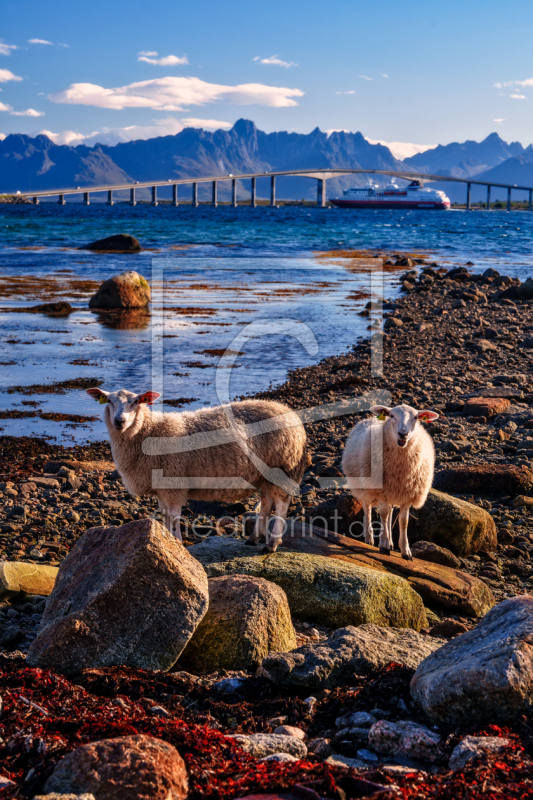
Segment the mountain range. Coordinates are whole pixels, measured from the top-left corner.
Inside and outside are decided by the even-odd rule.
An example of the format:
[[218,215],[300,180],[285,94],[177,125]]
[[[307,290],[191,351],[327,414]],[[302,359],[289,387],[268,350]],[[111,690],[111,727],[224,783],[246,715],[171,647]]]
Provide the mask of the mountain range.
[[[178,134],[110,145],[57,145],[45,135],[10,134],[0,144],[0,192],[5,193],[25,191],[148,181],[278,170],[335,168],[409,170],[455,177],[489,180],[533,186],[533,146],[525,148],[518,142],[508,144],[495,132],[481,142],[469,141],[438,146],[401,161],[395,158],[387,146],[368,142],[361,133],[333,132],[329,134],[317,128],[308,134],[281,132],[266,133],[257,129],[252,121],[241,119],[229,130],[208,131],[196,128],[186,128]],[[316,198],[316,180],[302,178],[283,178],[278,180],[278,198]],[[366,184],[367,176],[349,176],[328,181],[328,196],[334,196],[349,186]],[[453,199],[464,200],[464,186],[443,181],[439,186]],[[267,181],[258,181],[258,195],[268,195]],[[218,186],[221,197],[226,198],[230,190],[229,183]],[[242,184],[239,197],[246,197],[249,186]],[[201,190],[200,199],[206,199],[209,189],[208,185]],[[170,188],[159,192],[161,197],[169,196]],[[189,191],[188,187],[181,190],[184,199]]]

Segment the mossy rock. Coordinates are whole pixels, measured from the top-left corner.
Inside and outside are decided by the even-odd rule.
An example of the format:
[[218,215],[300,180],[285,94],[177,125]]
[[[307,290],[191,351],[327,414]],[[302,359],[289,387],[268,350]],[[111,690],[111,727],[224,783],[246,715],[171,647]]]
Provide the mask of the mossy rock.
[[280,552],[254,555],[254,549],[245,545],[244,541],[212,537],[188,549],[189,553],[201,562],[210,578],[226,575],[249,575],[265,579],[280,586],[286,593],[292,615],[299,619],[336,628],[371,623],[384,627],[411,628],[417,631],[428,626],[422,599],[403,578],[323,556],[291,552]]

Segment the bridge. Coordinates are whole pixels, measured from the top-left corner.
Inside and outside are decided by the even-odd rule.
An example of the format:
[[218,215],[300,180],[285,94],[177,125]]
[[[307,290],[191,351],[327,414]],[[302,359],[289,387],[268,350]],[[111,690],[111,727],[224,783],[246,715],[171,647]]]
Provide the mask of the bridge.
[[178,207],[178,186],[192,185],[192,206],[198,206],[198,184],[212,184],[211,197],[211,205],[217,207],[217,184],[224,181],[232,181],[232,206],[237,207],[237,181],[251,181],[251,201],[246,205],[257,206],[257,179],[270,178],[270,206],[276,206],[276,179],[282,177],[303,177],[317,180],[317,206],[326,207],[326,183],[328,179],[355,174],[388,176],[408,180],[417,180],[421,182],[450,182],[466,184],[466,210],[471,209],[471,185],[485,186],[487,190],[487,210],[490,210],[491,187],[507,189],[507,211],[511,210],[511,190],[529,192],[528,209],[532,211],[533,187],[471,179],[402,171],[334,168],[334,169],[301,170],[222,175],[181,179],[173,179],[102,186],[81,187],[34,192],[17,192],[16,196],[33,199],[33,203],[38,204],[41,198],[57,196],[59,204],[64,205],[66,196],[83,195],[83,203],[90,205],[90,194],[107,193],[107,204],[114,205],[113,193],[119,191],[130,191],[130,205],[136,205],[136,193],[138,189],[151,189],[152,197],[151,205],[158,206],[157,191],[159,187],[172,187],[172,204]]

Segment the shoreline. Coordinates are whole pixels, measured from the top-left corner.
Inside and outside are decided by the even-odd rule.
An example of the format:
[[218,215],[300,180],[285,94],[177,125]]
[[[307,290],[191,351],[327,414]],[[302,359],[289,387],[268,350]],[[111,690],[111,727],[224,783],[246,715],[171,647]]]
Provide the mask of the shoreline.
[[[422,785],[425,798],[458,797],[467,782],[472,799],[486,796],[478,788],[485,781],[517,800],[531,780],[532,722],[527,714],[503,731],[513,741],[513,749],[457,774],[443,766],[454,747],[465,734],[502,736],[501,728],[472,726],[455,729],[443,744],[444,755],[432,765],[420,758],[408,763],[377,757],[367,749],[369,732],[359,729],[355,740],[338,728],[343,713],[383,713],[383,718],[429,725],[429,719],[412,703],[409,686],[414,670],[394,663],[326,690],[315,691],[316,709],[312,714],[306,705],[309,689],[273,685],[264,675],[225,670],[200,677],[186,672],[159,673],[122,667],[89,670],[72,683],[52,673],[45,686],[38,671],[24,669],[24,655],[40,623],[13,597],[20,634],[0,648],[0,687],[7,698],[13,681],[47,709],[50,680],[64,704],[82,716],[88,740],[138,731],[158,736],[195,755],[190,764],[191,798],[234,800],[237,784],[250,792],[283,790],[312,779],[320,797],[334,797],[329,788],[357,775],[382,787],[398,786],[414,798]],[[348,351],[291,372],[283,384],[253,396],[274,399],[300,409],[354,399],[370,391],[391,391],[391,406],[402,402],[439,411],[441,417],[429,427],[437,451],[436,482],[448,480],[447,494],[489,514],[496,524],[498,548],[474,552],[457,558],[462,575],[488,587],[497,602],[533,592],[533,523],[527,503],[516,502],[533,453],[533,339],[529,319],[532,303],[500,296],[515,292],[513,280],[469,274],[466,267],[447,272],[421,264],[416,276],[408,263],[406,275],[399,275],[400,297],[384,303],[385,331],[373,328]],[[67,448],[36,438],[0,437],[0,498],[5,505],[0,521],[0,563],[6,559],[59,565],[88,526],[115,525],[157,514],[152,500],[129,498],[114,473],[107,441]],[[321,488],[318,479],[339,477],[343,443],[364,412],[306,425],[311,448],[300,500],[293,502],[288,515],[301,520],[337,509],[344,515],[347,493],[341,488]],[[307,732],[308,760],[262,766],[237,748],[229,778],[225,735],[272,732],[276,725],[288,723]],[[244,512],[253,510],[254,500],[229,508],[191,508],[202,529],[191,545],[217,533],[217,520],[226,536],[234,535]],[[452,636],[477,628],[478,618],[424,601],[430,628],[415,636]],[[334,628],[295,620],[297,646],[311,648],[325,643]],[[35,787],[40,789],[55,760],[46,756],[38,765],[19,745],[8,758],[24,765],[24,775],[35,766]],[[383,339],[383,377],[370,376],[370,335]],[[453,483],[454,471],[468,469],[470,484]],[[68,732],[61,754],[81,744]],[[371,306],[360,312],[372,327],[377,311]],[[205,726],[203,750],[197,746],[197,725]],[[156,702],[167,716],[155,720],[150,709]],[[53,708],[46,724],[53,730],[60,711]],[[474,408],[475,394],[489,402]],[[209,779],[201,778],[207,762],[211,770]],[[127,705],[116,710],[116,697]],[[113,725],[103,723],[113,714]]]

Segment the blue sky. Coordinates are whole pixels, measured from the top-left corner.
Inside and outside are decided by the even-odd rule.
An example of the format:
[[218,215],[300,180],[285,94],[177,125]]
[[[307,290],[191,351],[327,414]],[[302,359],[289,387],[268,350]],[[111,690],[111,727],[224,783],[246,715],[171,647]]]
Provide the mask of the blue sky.
[[[269,0],[265,2],[204,0],[194,3],[177,0],[95,0],[84,4],[61,0],[3,0],[0,33],[0,133],[50,131],[58,142],[112,142],[178,132],[183,126],[228,127],[241,117],[253,119],[260,129],[308,132],[314,128],[358,130],[371,140],[424,146],[468,139],[480,140],[496,129],[506,141],[520,140],[525,146],[533,140],[531,105],[533,101],[533,3],[519,0],[503,5],[500,0],[450,0],[446,4],[415,0],[369,2],[361,0]],[[398,154],[408,155],[408,149],[395,146]]]

